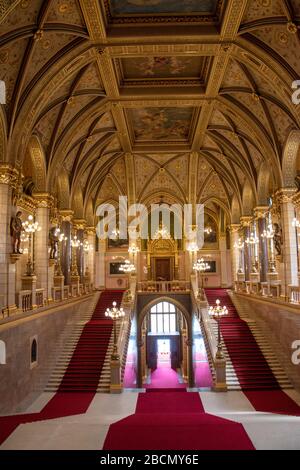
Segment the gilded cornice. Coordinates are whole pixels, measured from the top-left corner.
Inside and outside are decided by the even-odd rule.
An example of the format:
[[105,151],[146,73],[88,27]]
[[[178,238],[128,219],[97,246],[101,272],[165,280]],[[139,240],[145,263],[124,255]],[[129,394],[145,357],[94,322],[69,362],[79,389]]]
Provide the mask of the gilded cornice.
[[230,227],[230,233],[238,233],[241,229],[241,224],[231,224]]
[[250,227],[253,220],[253,217],[251,216],[242,216],[240,220],[242,228],[243,227]]
[[62,221],[65,222],[72,222],[73,214],[74,216],[74,211],[69,209],[63,209],[59,210],[59,215]]
[[85,219],[76,219],[74,218],[72,222],[73,224],[74,229],[79,230],[85,230],[87,223]]
[[17,200],[16,204],[19,209],[20,207],[20,209],[30,213],[30,214],[34,214],[36,210],[37,206],[37,202],[34,198],[24,194],[22,194]]

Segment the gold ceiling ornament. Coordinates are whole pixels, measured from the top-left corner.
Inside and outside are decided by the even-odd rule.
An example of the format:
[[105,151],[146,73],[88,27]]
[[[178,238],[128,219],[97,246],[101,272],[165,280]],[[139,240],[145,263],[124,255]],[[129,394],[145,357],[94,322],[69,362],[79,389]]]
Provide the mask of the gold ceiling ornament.
[[39,29],[35,32],[34,36],[34,40],[38,42],[39,41],[43,38],[44,34],[44,31],[40,29]]
[[296,34],[298,30],[298,28],[296,24],[292,21],[289,21],[287,24],[287,28],[288,32],[292,34]]
[[261,101],[260,100],[260,97],[257,93],[253,92],[252,95],[253,100],[257,102]]

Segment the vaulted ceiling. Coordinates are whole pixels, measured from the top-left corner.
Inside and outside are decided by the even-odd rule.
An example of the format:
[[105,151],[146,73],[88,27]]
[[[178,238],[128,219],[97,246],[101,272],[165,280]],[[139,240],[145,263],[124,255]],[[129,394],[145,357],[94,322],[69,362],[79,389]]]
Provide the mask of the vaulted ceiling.
[[[244,213],[255,204],[264,202],[258,193],[261,169],[269,172],[268,184],[271,190],[282,185],[282,159],[285,142],[291,131],[300,129],[300,109],[292,102],[292,82],[300,75],[300,0],[172,0],[117,0],[5,0],[6,8],[0,11],[0,79],[7,83],[7,104],[2,107],[6,119],[7,155],[3,157],[22,167],[33,135],[43,154],[46,176],[44,189],[56,193],[62,208],[72,207],[79,217],[91,216],[99,201],[116,201],[119,194],[128,194],[129,201],[156,202],[163,196],[166,202],[203,202],[229,209],[235,205]],[[38,150],[37,145],[29,152],[33,160]]]

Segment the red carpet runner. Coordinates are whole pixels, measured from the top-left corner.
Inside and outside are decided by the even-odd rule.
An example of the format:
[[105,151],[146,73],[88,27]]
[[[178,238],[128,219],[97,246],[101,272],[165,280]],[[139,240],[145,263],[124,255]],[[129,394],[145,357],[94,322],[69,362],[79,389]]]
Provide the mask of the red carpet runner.
[[222,418],[206,414],[198,393],[188,393],[182,389],[175,392],[166,390],[160,392],[153,389],[139,395],[135,414],[111,425],[106,438],[103,449],[107,451],[116,450],[255,450],[252,443],[242,425]]
[[111,306],[114,299],[119,306],[123,295],[123,291],[114,291],[106,290],[101,295],[91,319],[84,327],[72,357],[57,392],[40,413],[36,413],[2,417],[0,417],[0,445],[16,428],[20,424],[63,417],[72,415],[85,413],[94,397],[100,378],[103,365],[112,331],[112,321],[106,318],[104,314],[107,307]]
[[246,322],[241,319],[229,295],[225,289],[206,289],[206,294],[209,305],[214,306],[217,299],[221,300],[221,306],[226,305],[230,314],[221,320],[221,330],[222,336],[243,392],[256,410],[281,414],[290,414],[300,416],[300,407],[287,395],[282,391],[274,375],[262,353]]

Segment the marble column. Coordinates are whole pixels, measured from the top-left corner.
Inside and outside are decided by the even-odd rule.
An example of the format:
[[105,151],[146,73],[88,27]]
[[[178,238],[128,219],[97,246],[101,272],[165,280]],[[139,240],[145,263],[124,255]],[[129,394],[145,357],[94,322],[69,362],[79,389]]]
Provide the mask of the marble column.
[[232,224],[230,227],[230,243],[231,257],[232,277],[233,283],[238,280],[238,276],[237,275],[240,265],[240,255],[241,257],[240,251],[238,247],[239,241],[239,236],[240,224]]
[[100,240],[99,238],[98,249],[98,253],[96,253],[95,258],[95,287],[97,288],[104,289],[106,285],[106,270],[105,272],[106,266],[106,240]]
[[[296,236],[296,240],[298,257],[298,283],[300,286],[300,245],[299,247],[300,240],[299,235],[300,237],[300,229],[298,226],[297,228],[295,227]],[[298,191],[295,195],[293,199],[295,206],[296,214],[296,218],[299,223],[300,217],[300,191]]]
[[87,239],[89,246],[89,250],[88,252],[85,256],[85,272],[86,274],[86,269],[87,267],[88,271],[90,278],[92,284],[95,285],[95,248],[96,242],[95,244],[96,231],[94,227],[87,227],[86,229]]
[[293,200],[293,196],[295,195],[296,189],[284,188],[278,191],[275,196],[278,204],[280,205],[282,226],[283,244],[283,256],[285,267],[285,287],[291,285],[298,286],[298,259],[296,233],[293,223],[295,216],[295,206]]
[[227,287],[228,285],[227,264],[227,252],[226,235],[225,233],[221,233],[219,237],[220,260],[221,262],[221,287]]
[[65,285],[70,285],[71,258],[71,249],[72,227],[72,221],[73,211],[68,209],[60,210],[60,215],[62,219],[61,230],[68,239],[62,244],[61,255],[62,270],[65,280]]
[[269,264],[268,249],[268,242],[267,238],[262,236],[265,230],[267,230],[267,224],[266,215],[269,209],[269,206],[257,206],[254,211],[257,222],[257,236],[259,240],[259,254],[260,276],[260,282],[267,282],[267,276]]
[[76,234],[78,239],[81,243],[77,250],[77,265],[78,273],[80,278],[80,282],[83,283],[84,271],[84,251],[83,247],[84,237],[84,232],[86,225],[86,221],[83,219],[73,219],[73,225],[76,230]]
[[15,289],[16,283],[16,260],[12,260],[12,246],[10,232],[10,224],[12,213],[12,199],[13,189],[16,188],[18,177],[18,171],[9,165],[7,164],[0,164],[0,249],[0,313],[2,308],[6,313],[11,314],[17,310],[16,303],[16,293]]
[[[44,300],[48,301],[52,301],[51,283],[49,283],[49,222],[50,208],[53,204],[53,197],[47,193],[34,193],[34,198],[37,204],[35,220],[42,229],[34,234],[34,252],[35,272],[37,279],[37,288],[44,288]],[[53,276],[53,267],[51,273]]]
[[243,216],[241,219],[241,224],[243,228],[243,240],[245,244],[244,247],[244,264],[245,280],[248,281],[250,280],[251,267],[251,249],[250,245],[246,243],[246,239],[250,238],[250,229],[252,218],[251,216]]

